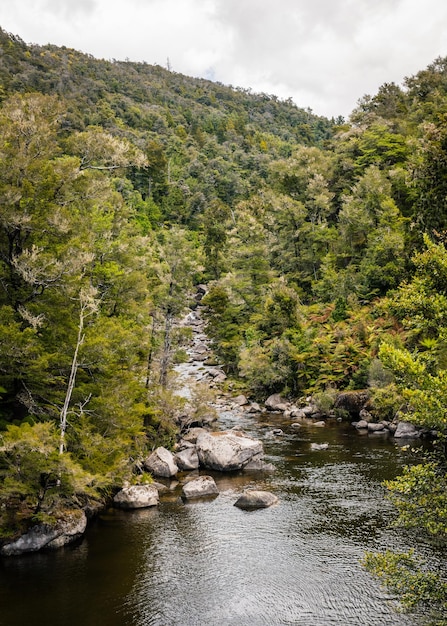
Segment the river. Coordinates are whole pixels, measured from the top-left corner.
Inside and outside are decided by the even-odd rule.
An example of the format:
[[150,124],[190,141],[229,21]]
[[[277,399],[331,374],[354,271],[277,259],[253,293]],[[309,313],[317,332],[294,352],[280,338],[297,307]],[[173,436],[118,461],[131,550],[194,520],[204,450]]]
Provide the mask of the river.
[[[0,626],[240,626],[251,625],[354,626],[415,626],[422,623],[417,616],[399,613],[399,605],[363,568],[360,561],[365,550],[408,548],[410,540],[388,526],[393,516],[380,483],[400,472],[406,454],[390,439],[359,434],[349,425],[334,423],[322,428],[304,426],[295,432],[281,415],[241,416],[228,410],[221,415],[222,427],[241,426],[249,433],[263,440],[267,458],[278,470],[271,474],[214,475],[221,494],[212,500],[183,504],[176,486],[157,508],[130,512],[109,510],[90,525],[82,541],[59,551],[2,559],[0,574]],[[252,485],[274,492],[280,499],[278,506],[247,513],[233,506],[239,492]],[[330,444],[326,450],[311,450],[311,442]],[[272,436],[272,427],[283,429],[284,435]]]

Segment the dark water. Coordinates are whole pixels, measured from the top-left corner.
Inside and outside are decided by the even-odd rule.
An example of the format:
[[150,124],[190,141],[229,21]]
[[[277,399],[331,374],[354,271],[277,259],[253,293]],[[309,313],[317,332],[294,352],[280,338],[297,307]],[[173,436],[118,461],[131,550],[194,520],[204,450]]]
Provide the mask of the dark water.
[[[406,457],[395,444],[380,437],[360,436],[350,428],[335,424],[324,428],[304,427],[293,433],[278,417],[270,416],[270,426],[245,417],[242,426],[263,439],[268,458],[279,468],[272,475],[214,475],[221,493],[214,500],[183,504],[176,489],[155,509],[126,513],[112,510],[92,524],[82,542],[59,551],[3,560],[0,565],[0,626],[161,626],[290,625],[319,626],[334,625],[397,626],[421,624],[420,617],[398,613],[398,605],[358,563],[366,549],[407,548],[406,540],[387,527],[392,515],[379,482],[398,473]],[[268,489],[280,497],[280,505],[265,510],[245,512],[233,506],[239,492],[249,486]],[[311,451],[310,442],[329,442],[327,450]],[[284,427],[283,437],[270,437],[271,425]],[[232,427],[234,418],[229,413],[223,418]]]

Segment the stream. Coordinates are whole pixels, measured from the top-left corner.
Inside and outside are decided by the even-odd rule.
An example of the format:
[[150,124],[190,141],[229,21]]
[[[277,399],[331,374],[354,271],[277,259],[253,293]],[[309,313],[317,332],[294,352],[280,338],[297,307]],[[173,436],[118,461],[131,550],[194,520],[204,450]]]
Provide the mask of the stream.
[[[399,604],[359,563],[366,550],[408,549],[414,539],[388,527],[394,515],[385,499],[381,482],[400,473],[406,455],[391,438],[360,434],[348,424],[327,423],[324,429],[306,425],[294,430],[282,414],[250,414],[223,406],[220,410],[220,428],[236,427],[263,441],[267,461],[278,468],[272,473],[213,474],[220,492],[217,498],[184,503],[180,497],[180,484],[174,481],[158,507],[128,513],[110,508],[92,523],[81,541],[64,549],[0,560],[0,626],[255,626],[259,625],[346,626],[416,626],[423,623],[420,615],[399,613]],[[234,506],[239,493],[248,486],[271,491],[279,497],[279,504],[268,509],[245,512]],[[418,547],[432,559],[438,559],[433,549],[423,545]],[[199,362],[180,369],[181,376],[188,376],[188,368],[204,368]],[[311,443],[329,444],[327,449],[312,450]],[[272,429],[281,429],[284,434],[273,436]]]

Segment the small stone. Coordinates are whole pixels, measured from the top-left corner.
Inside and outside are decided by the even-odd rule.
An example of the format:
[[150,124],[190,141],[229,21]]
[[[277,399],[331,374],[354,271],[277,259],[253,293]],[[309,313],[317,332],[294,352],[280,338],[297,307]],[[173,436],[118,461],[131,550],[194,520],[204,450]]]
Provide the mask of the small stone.
[[316,443],[311,443],[310,448],[311,450],[316,451],[324,450],[328,448],[330,444],[326,443],[320,443],[322,444]]

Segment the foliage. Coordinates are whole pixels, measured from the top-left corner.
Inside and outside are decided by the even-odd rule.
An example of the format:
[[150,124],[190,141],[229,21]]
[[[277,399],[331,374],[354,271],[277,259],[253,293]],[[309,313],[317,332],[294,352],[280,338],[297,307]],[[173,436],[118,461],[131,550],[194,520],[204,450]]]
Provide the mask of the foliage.
[[430,612],[431,623],[440,625],[445,623],[445,613],[447,609],[447,582],[436,572],[420,568],[420,563],[414,556],[414,552],[402,553],[395,553],[387,550],[384,554],[368,553],[364,560],[366,567],[371,571],[389,588],[398,595],[399,600],[406,608],[424,607]]
[[[426,428],[436,435],[433,451],[423,462],[405,467],[402,475],[391,481],[386,482],[390,499],[397,511],[396,525],[422,532],[434,541],[445,543],[447,537],[446,452],[445,439],[447,428],[447,371],[442,347],[445,334],[444,316],[447,310],[443,297],[446,250],[442,244],[435,244],[425,235],[425,249],[414,256],[415,273],[413,279],[403,284],[392,297],[388,305],[402,320],[409,333],[408,347],[400,346],[385,342],[381,345],[378,355],[383,366],[392,372],[395,383],[376,392],[376,398],[381,399],[395,393],[396,388],[403,403],[404,419]],[[401,555],[389,553],[369,555],[366,560],[367,566],[381,578],[388,586],[401,594],[402,603],[410,607],[423,604],[435,607],[445,613],[447,606],[447,585],[441,574],[425,570],[413,554]]]
[[72,506],[86,501],[86,498],[98,497],[94,482],[94,476],[84,470],[68,455],[60,455],[58,451],[58,442],[59,436],[53,424],[46,422],[32,425],[25,423],[20,426],[11,425],[0,437],[0,475],[2,479],[2,488],[0,492],[0,503],[2,534],[14,534],[18,528],[23,528],[29,519],[40,519],[44,513],[48,522],[68,503]]
[[434,462],[428,462],[411,466],[405,468],[403,475],[394,481],[387,481],[386,486],[390,492],[390,498],[398,510],[399,515],[395,523],[401,527],[422,529],[429,535],[443,542],[447,539],[447,478],[441,464]]

